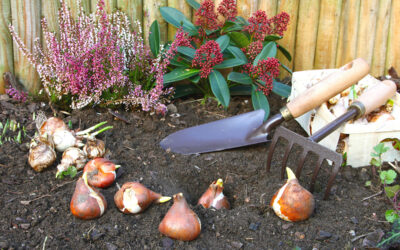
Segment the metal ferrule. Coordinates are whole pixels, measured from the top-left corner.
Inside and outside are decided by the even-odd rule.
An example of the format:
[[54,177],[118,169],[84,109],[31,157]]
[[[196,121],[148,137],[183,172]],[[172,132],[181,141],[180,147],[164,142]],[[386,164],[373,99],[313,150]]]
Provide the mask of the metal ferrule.
[[293,119],[293,117],[291,113],[287,107],[285,106],[286,107],[282,107],[280,110],[280,112],[285,121],[287,121]]
[[366,110],[365,105],[362,103],[358,101],[354,101],[350,106],[350,108],[352,107],[357,109],[358,110],[357,114],[358,115],[354,118],[357,119],[361,117],[365,114]]

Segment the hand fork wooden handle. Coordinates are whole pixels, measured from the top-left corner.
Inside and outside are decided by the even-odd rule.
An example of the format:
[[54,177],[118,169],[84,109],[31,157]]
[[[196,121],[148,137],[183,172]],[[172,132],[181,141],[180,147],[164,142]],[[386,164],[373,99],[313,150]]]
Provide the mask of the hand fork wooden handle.
[[396,86],[393,81],[386,80],[366,90],[357,100],[352,103],[347,112],[316,132],[312,136],[305,138],[280,126],[275,132],[270,148],[267,159],[267,171],[270,170],[272,156],[277,142],[279,138],[283,137],[288,140],[288,144],[284,154],[281,170],[281,178],[283,179],[287,161],[291,150],[294,144],[297,144],[304,149],[300,155],[296,172],[296,176],[299,178],[307,155],[311,151],[317,154],[318,157],[317,164],[313,172],[310,190],[312,191],[314,186],[315,180],[317,176],[324,159],[329,159],[334,161],[334,168],[328,182],[327,188],[325,194],[325,199],[328,197],[331,187],[342,162],[342,156],[332,151],[317,143],[339,127],[344,123],[354,118],[357,118],[369,113],[382,105],[396,93]]

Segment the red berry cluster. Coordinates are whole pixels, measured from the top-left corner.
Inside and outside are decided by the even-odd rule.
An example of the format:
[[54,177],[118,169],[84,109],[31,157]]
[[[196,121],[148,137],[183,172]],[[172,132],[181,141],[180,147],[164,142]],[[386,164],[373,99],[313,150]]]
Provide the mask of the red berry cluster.
[[220,48],[218,43],[213,40],[209,40],[211,41],[208,41],[198,49],[196,50],[195,55],[195,56],[192,63],[192,67],[197,67],[198,65],[201,69],[200,76],[202,78],[207,78],[210,73],[211,73],[212,69],[214,66],[223,62],[223,55]]
[[265,86],[260,84],[259,86],[258,84],[259,89],[258,90],[263,92],[266,96],[270,93],[273,87],[273,78],[278,77],[279,75],[279,68],[280,64],[278,60],[275,58],[269,58],[265,60],[264,59],[259,61],[256,67],[251,63],[244,65],[244,69],[243,72],[248,74],[254,81],[259,80],[263,81],[265,82]]
[[288,13],[284,12],[281,13],[275,16],[270,20],[272,20],[271,25],[272,23],[273,27],[271,34],[277,34],[281,36],[283,36],[283,32],[287,30],[287,27],[290,20],[290,17]]
[[215,6],[213,1],[211,0],[205,0],[201,5],[199,9],[197,10],[195,14],[196,18],[195,25],[201,26],[204,29],[211,30],[215,30],[219,28],[220,26],[220,22],[218,21],[218,17],[216,13],[214,11]]
[[235,0],[223,0],[220,4],[217,10],[226,20],[233,21],[237,15],[237,8]]
[[266,13],[261,10],[256,11],[248,20],[249,24],[242,29],[252,35],[255,40],[264,40],[266,35],[277,34],[282,36],[284,31],[286,31],[290,18],[289,13],[283,12],[269,19],[267,17]]
[[242,49],[242,50],[246,55],[250,61],[253,61],[256,57],[262,50],[263,49],[263,45],[261,40],[257,40],[257,41],[250,43],[247,47],[243,48]]

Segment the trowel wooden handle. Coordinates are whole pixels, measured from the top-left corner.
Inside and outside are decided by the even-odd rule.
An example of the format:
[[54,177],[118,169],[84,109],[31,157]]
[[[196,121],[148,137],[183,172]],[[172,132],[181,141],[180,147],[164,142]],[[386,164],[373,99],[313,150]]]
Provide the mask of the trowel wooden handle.
[[340,93],[351,86],[356,83],[361,79],[368,74],[369,70],[369,64],[363,59],[359,58],[354,60],[340,68],[340,70],[329,75],[320,81],[319,83],[308,89],[300,95],[295,98],[290,102],[286,106],[292,117],[296,118],[313,109],[319,106],[334,96]]
[[369,88],[361,95],[360,96],[355,103],[355,105],[358,101],[360,104],[361,102],[365,109],[365,113],[360,115],[368,114],[386,103],[388,99],[392,98],[395,95],[396,91],[396,85],[393,81],[389,80],[385,80],[380,83],[370,88]]

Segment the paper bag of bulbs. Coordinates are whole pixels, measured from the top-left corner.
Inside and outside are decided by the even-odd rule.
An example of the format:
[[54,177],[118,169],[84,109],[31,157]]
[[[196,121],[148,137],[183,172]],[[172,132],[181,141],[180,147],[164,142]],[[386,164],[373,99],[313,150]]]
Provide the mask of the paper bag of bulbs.
[[[383,161],[393,161],[400,158],[400,152],[393,148],[391,138],[400,138],[400,96],[397,92],[386,104],[366,116],[354,121],[350,121],[343,125],[320,142],[323,146],[347,155],[347,165],[354,167],[360,167],[370,165],[371,155],[374,146],[383,141],[391,149],[382,155]],[[353,100],[367,89],[380,82],[370,75],[367,75],[356,84],[332,98],[318,108],[311,111],[296,119],[303,129],[310,135],[335,119],[344,113]],[[288,99],[291,100],[301,93],[315,84],[328,75],[339,69],[326,69],[324,70],[313,70],[294,72],[292,78],[292,92]]]

